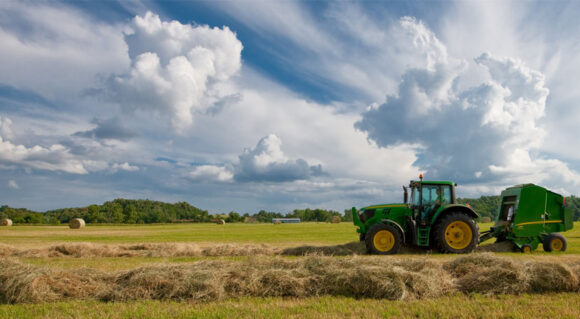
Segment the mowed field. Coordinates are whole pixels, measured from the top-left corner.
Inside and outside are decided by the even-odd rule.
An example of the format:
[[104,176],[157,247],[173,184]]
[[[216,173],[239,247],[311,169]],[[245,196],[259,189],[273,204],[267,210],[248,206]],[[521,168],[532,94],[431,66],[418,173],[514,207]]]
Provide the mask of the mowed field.
[[[545,253],[542,249],[527,255],[517,253],[473,254],[468,256],[444,255],[421,250],[407,250],[397,256],[365,256],[353,224],[303,223],[278,225],[266,224],[195,224],[91,226],[74,231],[65,226],[17,226],[0,228],[0,281],[0,318],[22,317],[65,318],[207,317],[224,318],[241,317],[258,318],[305,317],[334,318],[341,317],[478,318],[580,318],[580,295],[577,290],[580,271],[580,223],[564,234],[569,242],[566,253]],[[490,224],[482,224],[481,229],[489,228]],[[545,275],[554,272],[557,276]]]

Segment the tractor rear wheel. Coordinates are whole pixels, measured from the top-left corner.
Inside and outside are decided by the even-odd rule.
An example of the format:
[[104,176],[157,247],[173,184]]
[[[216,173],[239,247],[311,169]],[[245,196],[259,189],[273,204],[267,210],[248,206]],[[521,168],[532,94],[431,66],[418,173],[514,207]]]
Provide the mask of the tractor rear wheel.
[[543,243],[543,247],[545,251],[550,252],[562,252],[566,250],[567,246],[567,242],[563,235],[562,235],[558,233],[551,233],[544,239]]
[[386,224],[377,224],[372,227],[366,234],[365,239],[366,246],[368,253],[385,255],[394,254],[398,252],[401,246],[402,242],[402,236],[399,230],[394,227],[394,226]]
[[468,253],[473,251],[477,246],[479,238],[479,230],[473,218],[461,213],[452,213],[444,217],[434,226],[434,235],[435,243],[440,252],[445,253]]

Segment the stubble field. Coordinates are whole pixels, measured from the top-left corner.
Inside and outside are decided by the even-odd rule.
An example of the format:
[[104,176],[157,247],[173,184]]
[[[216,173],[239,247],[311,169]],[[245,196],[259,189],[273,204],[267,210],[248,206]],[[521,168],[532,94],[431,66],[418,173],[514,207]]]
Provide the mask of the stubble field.
[[[518,253],[479,253],[461,256],[437,254],[412,248],[397,256],[366,256],[352,224],[303,223],[282,225],[262,224],[184,224],[124,226],[90,226],[76,231],[64,226],[19,226],[0,228],[0,317],[35,317],[52,318],[75,317],[124,318],[147,317],[253,317],[271,318],[282,317],[406,317],[495,318],[559,317],[578,318],[580,305],[580,224],[576,223],[574,229],[564,234],[568,240],[568,252],[556,254],[537,251],[528,256]],[[480,225],[482,230],[491,225]]]

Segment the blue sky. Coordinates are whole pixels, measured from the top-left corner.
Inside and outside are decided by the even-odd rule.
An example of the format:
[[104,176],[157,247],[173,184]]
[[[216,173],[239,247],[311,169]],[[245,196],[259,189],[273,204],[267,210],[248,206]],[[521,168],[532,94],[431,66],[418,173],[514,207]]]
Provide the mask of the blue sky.
[[577,129],[580,118],[578,79],[580,73],[579,2],[441,1],[345,2],[301,1],[133,1],[0,1],[0,204],[42,210],[99,203],[119,197],[188,202],[212,212],[256,212],[261,209],[285,212],[295,208],[318,207],[337,210],[379,202],[401,201],[401,186],[423,173],[427,179],[453,180],[459,184],[459,196],[467,197],[496,194],[508,185],[533,182],[565,194],[580,194],[580,150]]

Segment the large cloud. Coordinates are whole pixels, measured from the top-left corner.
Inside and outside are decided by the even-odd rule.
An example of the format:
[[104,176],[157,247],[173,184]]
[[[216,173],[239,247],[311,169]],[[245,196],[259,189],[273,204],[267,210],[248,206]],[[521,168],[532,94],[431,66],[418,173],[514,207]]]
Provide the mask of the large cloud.
[[[424,68],[409,69],[403,76],[397,95],[389,96],[385,104],[368,109],[356,124],[357,128],[366,132],[371,140],[383,147],[414,143],[418,144],[419,159],[416,164],[428,171],[430,177],[448,179],[464,182],[472,182],[490,180],[506,180],[521,171],[522,159],[526,159],[527,168],[537,170],[552,170],[560,175],[570,173],[561,162],[557,165],[544,159],[534,159],[532,151],[541,145],[544,132],[536,122],[545,115],[546,101],[549,91],[544,84],[544,77],[541,73],[531,69],[517,59],[495,57],[486,53],[474,59],[482,72],[488,71],[488,82],[461,91],[456,84],[462,75],[466,63],[448,57],[446,51],[434,34],[421,23],[408,18],[402,18],[401,23],[408,31],[416,34],[415,48],[425,53],[427,62]],[[531,179],[536,182],[545,181],[544,174],[535,174]]]
[[239,71],[241,64],[242,44],[228,27],[219,28],[202,25],[196,26],[182,24],[178,21],[164,22],[155,14],[148,12],[143,17],[138,16],[134,18],[126,38],[132,63],[130,70],[109,80],[108,93],[113,100],[130,110],[147,110],[159,115],[168,115],[175,131],[181,132],[191,125],[196,113],[203,113],[230,93],[223,89],[223,83]]

